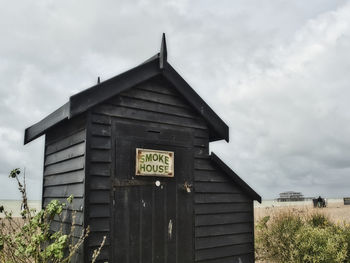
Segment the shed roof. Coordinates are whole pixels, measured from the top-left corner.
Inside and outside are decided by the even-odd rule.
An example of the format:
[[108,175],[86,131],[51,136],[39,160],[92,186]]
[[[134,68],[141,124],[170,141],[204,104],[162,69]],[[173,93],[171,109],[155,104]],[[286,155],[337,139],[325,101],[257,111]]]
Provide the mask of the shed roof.
[[221,119],[195,91],[190,86],[175,70],[167,61],[167,51],[165,37],[163,33],[161,48],[160,52],[146,61],[142,64],[123,73],[76,94],[70,97],[68,102],[42,120],[26,129],[25,131],[24,144],[28,143],[46,133],[46,131],[55,125],[65,120],[70,119],[86,111],[92,107],[140,83],[156,76],[160,75],[167,79],[174,87],[203,118],[208,124],[210,136],[210,140],[213,141],[224,139],[229,142],[229,128]]
[[258,194],[245,182],[229,167],[214,153],[212,152],[210,156],[213,163],[235,182],[248,196],[252,198],[252,200],[255,200],[261,203],[261,196]]

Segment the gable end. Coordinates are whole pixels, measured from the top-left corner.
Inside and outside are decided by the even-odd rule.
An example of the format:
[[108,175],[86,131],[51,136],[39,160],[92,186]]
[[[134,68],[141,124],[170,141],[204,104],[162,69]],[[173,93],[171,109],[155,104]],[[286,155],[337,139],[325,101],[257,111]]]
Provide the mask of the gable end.
[[245,182],[219,158],[216,154],[212,152],[210,156],[212,162],[219,168],[228,176],[240,187],[241,187],[244,192],[250,197],[254,200],[259,201],[257,202],[261,203],[261,196],[258,194]]
[[69,102],[65,104],[53,113],[49,115],[41,121],[26,129],[24,143],[25,144],[37,138],[45,133],[49,129],[58,123],[66,119],[70,119],[107,100],[119,94],[124,91],[156,76],[160,75],[167,79],[173,86],[186,100],[203,118],[208,124],[210,136],[210,141],[225,139],[228,143],[229,139],[229,128],[213,110],[208,105],[173,68],[170,64],[164,61],[163,69],[160,69],[159,62],[159,54],[147,62],[136,67],[128,71],[96,85],[90,88],[70,97]]

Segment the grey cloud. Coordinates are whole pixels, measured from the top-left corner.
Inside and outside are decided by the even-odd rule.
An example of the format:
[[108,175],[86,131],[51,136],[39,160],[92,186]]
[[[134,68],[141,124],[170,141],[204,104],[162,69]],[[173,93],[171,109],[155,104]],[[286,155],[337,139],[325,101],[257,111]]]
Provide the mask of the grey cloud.
[[291,190],[303,191],[307,195],[317,195],[321,193],[331,196],[347,195],[349,164],[347,158],[349,151],[350,113],[348,104],[349,92],[349,7],[345,1],[312,0],[308,1],[271,1],[247,0],[214,2],[213,1],[175,1],[51,1],[13,1],[2,4],[0,33],[3,37],[0,43],[0,73],[2,80],[0,91],[0,150],[2,157],[0,161],[0,183],[1,187],[0,198],[15,197],[16,188],[8,181],[7,172],[15,167],[26,167],[33,199],[39,199],[41,194],[43,138],[26,145],[22,145],[24,128],[39,120],[68,100],[69,96],[93,85],[99,75],[104,80],[140,63],[158,51],[161,32],[167,32],[169,60],[179,72],[222,118],[230,127],[231,144],[215,143],[211,148],[221,157],[245,180],[265,198],[274,198],[280,191]]

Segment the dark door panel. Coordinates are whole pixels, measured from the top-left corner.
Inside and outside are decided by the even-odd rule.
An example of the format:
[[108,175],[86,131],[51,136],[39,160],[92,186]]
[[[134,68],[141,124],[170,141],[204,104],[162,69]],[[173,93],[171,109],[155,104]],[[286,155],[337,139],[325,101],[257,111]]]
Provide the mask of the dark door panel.
[[[193,221],[193,202],[191,189],[193,174],[193,160],[192,135],[187,131],[174,131],[158,129],[149,133],[147,127],[136,125],[126,127],[125,123],[119,126],[117,122],[115,129],[117,135],[115,143],[114,196],[114,227],[113,242],[115,262],[173,263],[178,262],[185,263],[193,262]],[[174,151],[174,172],[175,176],[171,178],[154,176],[135,176],[135,170],[136,148],[170,151]],[[179,146],[174,138],[179,138]]]

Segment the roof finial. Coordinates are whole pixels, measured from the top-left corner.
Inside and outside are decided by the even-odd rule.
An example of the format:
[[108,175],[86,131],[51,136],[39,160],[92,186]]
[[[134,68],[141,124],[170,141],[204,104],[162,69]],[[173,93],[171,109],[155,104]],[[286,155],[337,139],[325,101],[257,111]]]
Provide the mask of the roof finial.
[[163,33],[162,38],[161,47],[159,57],[160,69],[164,69],[165,64],[167,61],[167,51],[166,42],[165,33]]
[[100,84],[100,76],[98,76],[97,83],[98,84]]

